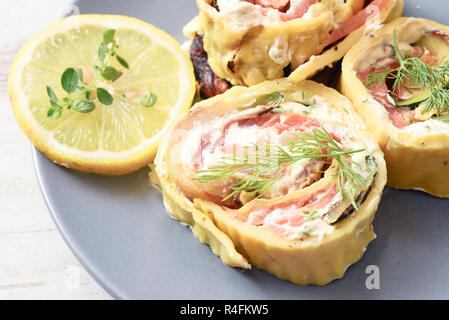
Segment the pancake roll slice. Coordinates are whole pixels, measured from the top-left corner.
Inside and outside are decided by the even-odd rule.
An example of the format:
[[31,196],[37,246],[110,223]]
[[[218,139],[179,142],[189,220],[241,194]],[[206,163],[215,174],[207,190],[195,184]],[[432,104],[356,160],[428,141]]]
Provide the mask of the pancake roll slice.
[[200,89],[204,97],[210,97],[225,91],[233,85],[251,86],[267,80],[274,80],[288,75],[292,81],[299,82],[312,76],[319,71],[340,60],[349,49],[365,34],[377,28],[385,21],[401,15],[403,7],[403,0],[280,0],[196,0],[200,14],[184,28],[184,34],[193,39],[190,49],[190,55],[193,62]]
[[421,190],[438,197],[449,198],[449,32],[448,27],[429,20],[414,18],[400,18],[374,32],[372,36],[364,39],[349,51],[343,62],[341,84],[342,93],[349,97],[384,152],[388,170],[388,185],[400,189],[412,189]]
[[249,269],[252,265],[298,285],[318,284],[323,285],[343,276],[347,267],[360,259],[370,242],[375,238],[372,223],[386,180],[386,167],[381,150],[364,126],[349,100],[334,90],[311,81],[294,84],[284,79],[269,81],[250,87],[234,87],[225,93],[198,103],[173,127],[162,143],[156,158],[151,180],[162,190],[167,210],[171,216],[190,227],[197,238],[207,245],[229,266]]

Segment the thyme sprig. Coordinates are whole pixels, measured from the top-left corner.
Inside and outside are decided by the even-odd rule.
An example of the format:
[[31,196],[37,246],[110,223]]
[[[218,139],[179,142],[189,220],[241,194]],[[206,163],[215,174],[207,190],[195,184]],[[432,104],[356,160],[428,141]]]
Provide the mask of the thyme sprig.
[[251,195],[260,197],[267,193],[279,179],[289,166],[303,159],[331,158],[336,160],[338,165],[337,172],[337,186],[342,198],[347,195],[356,209],[356,198],[358,194],[367,184],[366,179],[354,170],[352,166],[359,165],[351,160],[351,155],[364,151],[364,149],[345,149],[323,128],[313,128],[311,133],[307,132],[294,133],[292,138],[284,139],[286,144],[282,146],[272,143],[261,147],[255,144],[248,145],[244,154],[223,157],[218,165],[197,172],[198,176],[195,180],[204,183],[216,180],[223,180],[234,179],[231,188],[232,192],[221,201],[233,198],[243,191]]
[[100,64],[95,66],[95,70],[97,70],[105,80],[111,81],[115,80],[122,75],[122,72],[109,65],[110,61],[115,57],[116,59],[124,68],[129,69],[129,66],[125,59],[118,55],[116,51],[119,47],[116,42],[115,37],[116,30],[111,29],[104,32],[102,41],[98,50],[98,56]]
[[432,112],[440,115],[444,111],[449,112],[449,85],[447,76],[449,73],[449,60],[437,65],[429,65],[422,59],[422,55],[413,57],[408,53],[402,53],[399,48],[396,31],[394,29],[393,36],[393,42],[395,53],[394,58],[399,65],[396,69],[389,66],[378,66],[377,70],[373,71],[364,82],[367,87],[372,87],[389,80],[393,81],[392,90],[393,92],[402,87],[412,93],[415,90],[429,90],[429,96],[425,101],[423,112],[427,113]]
[[[63,73],[61,77],[61,83],[62,89],[68,94],[60,101],[51,86],[47,85],[46,88],[47,94],[50,100],[50,106],[47,112],[47,117],[57,119],[61,117],[63,110],[68,109],[73,109],[81,113],[89,113],[96,109],[96,104],[92,99],[94,90],[99,101],[104,105],[111,105],[113,102],[113,97],[105,87],[96,86],[101,77],[108,82],[112,82],[118,79],[123,73],[110,65],[114,57],[120,65],[129,70],[129,65],[125,59],[117,53],[118,46],[115,38],[116,30],[110,29],[104,32],[102,41],[98,50],[98,57],[99,63],[93,67],[96,72],[95,76],[91,82],[86,84],[83,79],[83,70],[79,68],[68,67]],[[140,101],[140,105],[148,108],[153,106],[157,101],[157,96],[147,89],[147,93],[143,95]]]

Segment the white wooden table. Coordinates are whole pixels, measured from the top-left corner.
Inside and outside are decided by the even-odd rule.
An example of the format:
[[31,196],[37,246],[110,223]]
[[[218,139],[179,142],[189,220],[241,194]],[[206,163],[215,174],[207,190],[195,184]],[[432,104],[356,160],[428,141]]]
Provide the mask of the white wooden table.
[[5,299],[112,299],[109,295],[92,279],[76,260],[60,236],[47,210],[36,180],[33,166],[31,145],[17,125],[12,113],[7,95],[7,81],[9,70],[15,55],[26,39],[60,17],[66,12],[78,10],[67,0],[0,0],[0,180],[0,300]]

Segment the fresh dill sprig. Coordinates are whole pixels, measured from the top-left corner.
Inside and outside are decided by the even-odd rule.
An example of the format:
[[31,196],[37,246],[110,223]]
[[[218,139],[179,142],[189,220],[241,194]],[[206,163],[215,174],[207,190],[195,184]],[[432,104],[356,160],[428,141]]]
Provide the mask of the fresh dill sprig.
[[431,89],[430,90],[430,94],[426,104],[423,110],[425,113],[434,112],[438,115],[439,115],[445,111],[449,114],[449,90],[444,87],[436,87]]
[[299,133],[294,133],[295,139],[287,139],[289,149],[293,153],[299,154],[304,153],[307,157],[316,156],[316,152],[321,152],[321,156],[332,158],[336,161],[338,166],[337,173],[337,189],[340,193],[342,198],[347,195],[354,207],[357,208],[356,200],[355,200],[359,192],[365,187],[367,182],[365,178],[352,169],[352,165],[360,165],[353,161],[349,156],[350,155],[364,151],[364,149],[354,150],[350,149],[344,150],[330,134],[323,128],[321,130],[313,129],[313,134],[305,132]]
[[198,171],[199,177],[193,179],[203,183],[209,182],[215,180],[227,180],[232,178],[234,182],[231,188],[234,191],[222,200],[225,201],[235,196],[244,191],[249,194],[261,196],[269,191],[273,185],[287,168],[287,165],[296,162],[293,157],[283,148],[274,144],[268,144],[264,147],[260,147],[255,144],[251,144],[245,148],[247,152],[243,154],[237,154],[227,157],[222,157],[220,164],[207,169]]
[[356,196],[367,184],[367,180],[354,170],[352,165],[359,165],[352,161],[350,156],[356,153],[363,152],[364,148],[356,150],[350,149],[345,150],[324,128],[313,128],[311,133],[306,132],[294,133],[292,138],[284,139],[286,144],[282,146],[271,143],[261,147],[254,144],[246,147],[246,153],[222,158],[219,164],[210,168],[198,171],[198,177],[193,180],[205,183],[215,180],[223,180],[234,179],[231,188],[232,192],[221,201],[225,201],[236,196],[241,192],[260,197],[267,193],[287,169],[291,165],[303,159],[333,158],[338,163],[337,174],[337,187],[342,197],[347,195],[356,209]]
[[393,36],[395,54],[394,58],[399,65],[396,69],[388,66],[378,66],[377,70],[373,71],[364,82],[367,87],[372,87],[389,80],[393,81],[392,90],[393,92],[402,87],[411,92],[414,90],[429,90],[429,96],[425,101],[425,105],[423,109],[425,113],[433,112],[439,114],[444,111],[449,112],[449,92],[448,88],[449,60],[437,65],[429,65],[418,56],[413,57],[408,53],[402,53],[399,48],[396,31],[394,29]]

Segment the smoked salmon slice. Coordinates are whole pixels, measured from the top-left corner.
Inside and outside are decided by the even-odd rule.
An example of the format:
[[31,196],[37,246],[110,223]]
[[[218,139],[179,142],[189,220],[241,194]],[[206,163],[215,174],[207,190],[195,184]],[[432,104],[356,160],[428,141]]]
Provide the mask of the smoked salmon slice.
[[321,48],[323,49],[330,45],[335,43],[348,35],[357,29],[361,27],[371,18],[379,14],[390,2],[389,0],[374,0],[367,6],[362,10],[345,22],[339,27],[331,32],[327,39],[322,43]]

